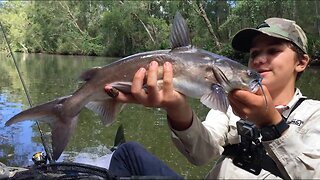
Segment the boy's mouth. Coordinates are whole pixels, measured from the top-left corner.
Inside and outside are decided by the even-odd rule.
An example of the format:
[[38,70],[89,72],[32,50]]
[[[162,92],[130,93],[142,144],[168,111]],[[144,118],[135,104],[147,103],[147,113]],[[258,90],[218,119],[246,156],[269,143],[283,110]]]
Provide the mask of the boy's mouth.
[[268,70],[266,69],[264,70],[258,70],[258,73],[263,77],[272,70]]

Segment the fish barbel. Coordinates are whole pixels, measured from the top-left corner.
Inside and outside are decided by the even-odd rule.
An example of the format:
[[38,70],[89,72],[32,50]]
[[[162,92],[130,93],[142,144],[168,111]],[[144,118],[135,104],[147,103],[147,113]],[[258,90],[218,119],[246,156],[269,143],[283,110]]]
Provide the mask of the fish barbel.
[[83,108],[86,107],[101,116],[103,124],[110,125],[115,119],[121,108],[122,104],[113,99],[106,94],[104,90],[105,83],[125,93],[130,93],[132,80],[135,73],[140,67],[148,68],[150,61],[157,61],[159,64],[159,69],[158,84],[161,89],[163,74],[161,71],[164,62],[170,62],[173,66],[173,85],[175,90],[187,96],[199,99],[207,107],[226,112],[229,105],[227,98],[227,93],[235,89],[241,89],[255,92],[261,85],[261,77],[257,72],[237,62],[227,58],[195,47],[191,45],[188,28],[185,21],[181,15],[177,13],[173,21],[170,40],[171,42],[171,49],[146,52],[135,54],[124,58],[103,67],[95,67],[83,73],[80,77],[85,83],[71,95],[59,98],[47,103],[25,110],[14,116],[6,122],[6,126],[26,120],[36,120],[49,123],[51,128],[52,137],[53,159],[57,160],[67,145],[68,142],[75,129],[78,119],[78,115]]

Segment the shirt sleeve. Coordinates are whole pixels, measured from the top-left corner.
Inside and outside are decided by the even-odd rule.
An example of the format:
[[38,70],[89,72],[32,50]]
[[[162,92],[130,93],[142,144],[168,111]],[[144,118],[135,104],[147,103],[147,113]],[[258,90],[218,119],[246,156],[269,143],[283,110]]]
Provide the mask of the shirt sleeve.
[[291,179],[309,179],[320,178],[320,145],[319,141],[320,137],[320,107],[319,109],[320,104],[319,101],[308,101],[302,108],[298,107],[293,117],[289,119],[290,123],[289,129],[279,138],[271,141],[267,141],[263,142],[267,152],[275,161],[278,165],[279,169],[285,170]]
[[172,133],[172,138],[173,142],[181,153],[192,163],[196,165],[202,165],[211,162],[215,158],[222,154],[223,150],[223,146],[225,142],[226,135],[228,131],[228,118],[225,113],[215,110],[210,110],[207,116],[205,121],[201,122],[194,112],[191,126],[187,129],[182,131],[178,131],[174,129],[169,125],[171,129]]

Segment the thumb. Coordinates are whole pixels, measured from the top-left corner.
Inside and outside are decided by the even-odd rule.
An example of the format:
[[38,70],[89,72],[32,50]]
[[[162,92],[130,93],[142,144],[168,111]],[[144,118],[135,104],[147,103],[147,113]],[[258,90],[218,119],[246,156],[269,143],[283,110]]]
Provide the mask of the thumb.
[[115,98],[119,95],[119,91],[111,86],[109,85],[105,85],[104,89],[105,91],[110,97]]
[[266,86],[262,85],[261,85],[257,92],[255,94],[259,96],[264,99],[265,103],[267,107],[272,104],[269,103],[272,103],[272,99],[268,89]]
[[138,102],[130,93],[128,94],[124,94],[124,93],[120,91],[108,84],[107,83],[104,87],[104,90],[108,96],[117,101],[123,103],[138,103]]

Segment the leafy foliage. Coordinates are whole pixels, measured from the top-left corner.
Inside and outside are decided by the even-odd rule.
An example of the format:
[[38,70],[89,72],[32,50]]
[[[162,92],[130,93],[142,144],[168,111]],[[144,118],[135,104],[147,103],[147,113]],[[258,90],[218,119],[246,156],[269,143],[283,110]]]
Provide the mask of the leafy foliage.
[[[193,44],[201,48],[234,58],[239,59],[244,63],[246,56],[242,53],[234,52],[230,46],[230,40],[235,33],[243,28],[256,26],[268,17],[282,17],[295,20],[307,33],[309,40],[309,51],[311,56],[317,59],[319,55],[320,33],[319,2],[315,0],[305,1],[299,1],[287,0],[283,1],[271,0],[244,0],[240,1],[232,0],[194,1],[190,0],[186,1],[97,1],[91,0],[89,1],[9,1],[0,3],[0,20],[4,25],[15,51],[28,52],[37,52],[61,54],[73,54],[107,56],[126,56],[134,53],[151,50],[169,48],[170,24],[174,15],[178,11],[185,17],[190,28]],[[0,37],[0,49],[4,50],[7,46]]]

